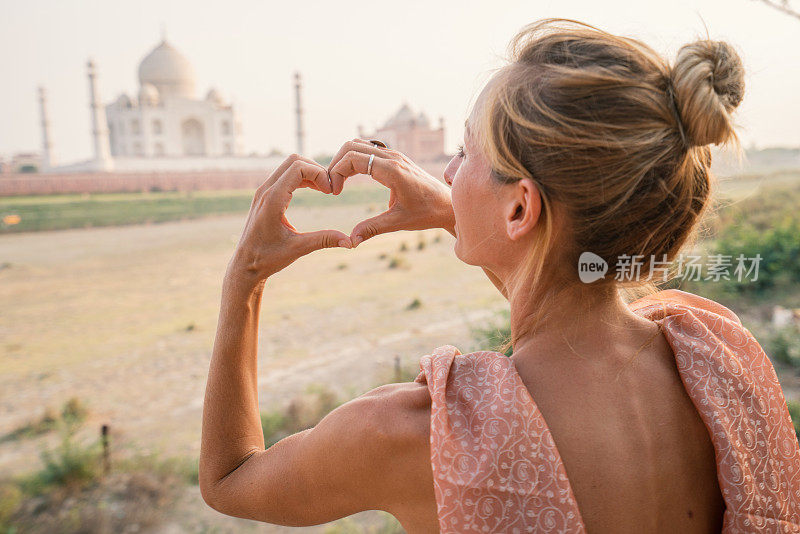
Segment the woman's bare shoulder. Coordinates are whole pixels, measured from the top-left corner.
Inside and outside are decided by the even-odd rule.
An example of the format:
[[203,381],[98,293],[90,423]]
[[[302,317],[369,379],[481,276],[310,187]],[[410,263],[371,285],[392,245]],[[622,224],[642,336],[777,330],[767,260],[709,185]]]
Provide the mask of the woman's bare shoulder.
[[419,382],[400,382],[381,385],[365,393],[361,396],[363,407],[373,419],[387,434],[400,443],[405,440],[423,439],[429,439],[429,434],[431,399],[427,385]]

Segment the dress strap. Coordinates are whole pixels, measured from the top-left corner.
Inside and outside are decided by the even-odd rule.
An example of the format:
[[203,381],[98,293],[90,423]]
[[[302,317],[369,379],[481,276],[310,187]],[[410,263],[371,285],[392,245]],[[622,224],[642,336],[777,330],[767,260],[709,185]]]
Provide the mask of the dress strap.
[[509,358],[499,352],[479,351],[464,355],[453,345],[443,345],[420,359],[420,373],[414,381],[427,384],[431,397],[431,460],[441,533],[586,532],[564,467],[546,423]]

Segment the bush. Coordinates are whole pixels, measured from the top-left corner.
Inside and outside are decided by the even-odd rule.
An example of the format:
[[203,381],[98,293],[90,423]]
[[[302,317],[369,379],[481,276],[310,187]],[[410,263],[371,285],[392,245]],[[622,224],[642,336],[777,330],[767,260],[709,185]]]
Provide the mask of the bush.
[[[510,314],[507,310],[503,310],[500,314],[501,318],[500,323],[481,328],[472,328],[472,335],[479,347],[477,350],[499,351],[500,347],[511,337],[510,324]],[[513,354],[513,348],[509,347],[504,353],[508,358]]]
[[[734,269],[737,257],[741,254],[746,258],[754,258],[757,254],[761,256],[757,281],[751,281],[752,275],[739,282],[731,269],[731,280],[720,280],[714,284],[720,284],[727,292],[737,294],[760,294],[771,288],[793,287],[800,282],[800,188],[774,188],[742,202],[722,208],[715,224],[719,234],[711,247],[711,253],[731,256]],[[751,261],[745,261],[748,268]]]
[[796,367],[800,367],[800,329],[794,326],[772,329],[766,337],[765,352],[772,358],[777,361]]
[[11,432],[0,438],[0,442],[9,441],[19,439],[36,437],[56,429],[60,427],[64,427],[68,430],[76,427],[83,423],[88,414],[88,409],[79,398],[73,397],[64,403],[60,412],[56,412],[52,407],[46,407],[42,416],[39,420],[28,423],[19,427]]
[[261,413],[262,432],[264,436],[265,448],[268,448],[287,436],[314,426],[329,413],[345,401],[339,398],[334,392],[324,385],[313,383],[307,386],[303,394],[292,399],[285,409],[265,412]]
[[88,414],[88,409],[80,399],[76,397],[72,397],[62,406],[61,416],[62,420],[69,425],[77,425],[82,423],[86,418]]
[[0,530],[12,532],[8,525],[9,520],[19,507],[22,502],[23,494],[19,487],[15,484],[7,482],[0,484]]
[[787,405],[792,421],[798,441],[800,443],[800,403],[794,401],[788,400]]
[[199,485],[199,461],[197,457],[162,457],[155,453],[139,453],[125,459],[119,459],[114,462],[113,472],[132,473],[146,473],[156,476],[161,479],[169,479],[191,485]]
[[53,450],[46,450],[41,453],[41,458],[44,464],[41,470],[21,480],[21,487],[24,492],[31,495],[39,495],[55,487],[64,487],[70,489],[79,489],[98,477],[101,469],[101,446],[99,440],[87,445],[82,445],[74,441],[74,432],[70,430],[63,434],[61,444]]
[[390,260],[388,266],[389,269],[405,268],[409,267],[408,261],[404,257],[399,255],[394,255]]

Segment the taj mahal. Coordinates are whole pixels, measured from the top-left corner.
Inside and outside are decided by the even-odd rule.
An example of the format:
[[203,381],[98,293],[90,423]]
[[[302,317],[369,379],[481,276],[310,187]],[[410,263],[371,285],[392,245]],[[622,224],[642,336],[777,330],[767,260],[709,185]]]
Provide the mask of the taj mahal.
[[[225,100],[216,88],[208,88],[203,96],[198,96],[194,69],[191,62],[163,36],[161,42],[143,57],[138,66],[138,90],[133,94],[121,93],[110,103],[101,103],[99,67],[90,58],[87,63],[90,120],[93,155],[91,159],[74,163],[58,165],[54,162],[45,89],[39,89],[42,142],[41,158],[31,162],[40,172],[55,173],[133,172],[140,173],[190,171],[258,170],[277,166],[282,158],[276,155],[244,155],[241,120],[233,105]],[[381,138],[416,161],[440,161],[449,159],[444,153],[444,124],[440,117],[438,127],[433,127],[423,112],[415,113],[405,102],[396,114],[369,136]],[[297,153],[304,154],[304,134],[301,78],[299,73],[294,74],[294,91]],[[366,136],[359,126],[359,135]]]
[[50,140],[45,93],[42,88],[39,93],[43,135],[42,169],[46,172],[86,172],[109,171],[120,172],[254,169],[267,167],[275,163],[275,157],[244,155],[241,123],[235,108],[223,98],[217,89],[209,88],[203,97],[198,97],[193,66],[190,61],[163,37],[161,42],[144,57],[138,67],[139,88],[135,95],[121,94],[111,103],[103,104],[99,97],[99,78],[97,65],[90,59],[87,64],[93,149],[93,159],[66,165],[55,166],[51,160],[52,144]]
[[241,155],[241,127],[234,109],[224,101],[216,89],[209,89],[204,99],[195,98],[195,79],[192,64],[165,39],[142,60],[138,68],[138,78],[140,85],[137,98],[132,98],[123,93],[105,109],[109,131],[110,149],[112,157],[127,156],[202,156]]

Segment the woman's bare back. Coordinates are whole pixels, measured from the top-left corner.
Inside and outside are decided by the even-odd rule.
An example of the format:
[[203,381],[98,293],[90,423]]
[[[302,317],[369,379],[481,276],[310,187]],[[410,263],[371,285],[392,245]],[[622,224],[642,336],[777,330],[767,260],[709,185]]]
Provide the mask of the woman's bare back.
[[513,359],[520,377],[541,411],[557,445],[584,522],[588,532],[720,532],[725,507],[718,484],[714,447],[707,429],[682,384],[672,350],[663,334],[659,332],[645,348],[635,355],[643,337],[632,333],[629,339],[616,339],[607,346],[593,340],[601,354],[583,351],[587,358],[566,354],[549,357],[515,354]]

